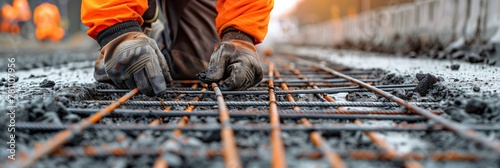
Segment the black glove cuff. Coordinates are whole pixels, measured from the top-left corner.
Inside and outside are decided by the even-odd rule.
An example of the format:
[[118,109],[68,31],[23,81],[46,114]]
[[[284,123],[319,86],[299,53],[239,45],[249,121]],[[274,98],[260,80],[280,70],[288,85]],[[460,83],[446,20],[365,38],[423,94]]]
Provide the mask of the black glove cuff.
[[157,5],[156,0],[148,0],[148,5],[150,7],[146,10],[142,16],[142,17],[144,20],[143,26],[145,22],[150,24],[157,20],[159,16],[159,9]]
[[224,29],[222,33],[223,38],[222,39],[223,41],[232,40],[241,40],[246,41],[250,43],[254,44],[254,37],[244,32],[232,27],[227,27],[229,28]]
[[97,36],[97,41],[100,45],[101,48],[114,39],[126,33],[133,32],[142,32],[140,25],[138,21],[133,20],[131,21],[127,21],[119,23],[116,24],[101,31]]

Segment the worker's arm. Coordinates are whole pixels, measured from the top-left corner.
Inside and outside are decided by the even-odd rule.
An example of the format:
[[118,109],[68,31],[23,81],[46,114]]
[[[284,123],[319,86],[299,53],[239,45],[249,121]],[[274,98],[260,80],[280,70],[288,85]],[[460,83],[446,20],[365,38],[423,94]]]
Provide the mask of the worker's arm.
[[258,59],[259,59],[254,45],[262,42],[267,32],[267,28],[271,11],[273,7],[273,0],[219,0],[217,6],[218,15],[216,19],[216,29],[223,40],[215,46],[215,50],[211,56],[208,69],[198,74],[199,78],[206,83],[216,82],[222,90],[244,90],[257,84],[263,79],[263,71]]
[[81,15],[83,24],[89,27],[88,35],[97,40],[101,47],[101,55],[96,61],[94,77],[98,82],[110,82],[119,88],[138,88],[143,93],[147,95],[152,96],[160,94],[166,90],[166,85],[172,81],[166,61],[155,41],[144,34],[140,27],[145,20],[141,17],[148,8],[148,0],[110,0],[106,1],[94,0],[82,0]]
[[122,24],[123,29],[140,26],[143,22],[142,16],[144,12],[148,9],[148,0],[109,0],[105,1],[99,0],[83,0],[81,7],[81,15],[82,23],[89,28],[87,34],[91,37],[97,40],[97,36],[101,31],[114,25],[120,23],[127,21],[137,21],[135,22],[127,22],[126,24]]
[[239,30],[244,32],[252,36],[255,44],[261,43],[266,34],[268,29],[268,25],[270,17],[270,13],[272,9],[274,4],[274,0],[218,0],[216,7],[218,14],[216,21],[216,29],[218,32],[220,37],[222,38],[223,32],[226,28],[232,27]]

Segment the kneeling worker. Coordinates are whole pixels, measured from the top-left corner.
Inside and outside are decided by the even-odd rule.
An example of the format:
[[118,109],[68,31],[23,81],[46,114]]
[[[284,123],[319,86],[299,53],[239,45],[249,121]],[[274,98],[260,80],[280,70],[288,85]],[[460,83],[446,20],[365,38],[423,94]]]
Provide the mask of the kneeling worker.
[[[261,81],[263,77],[262,69],[254,45],[262,42],[266,34],[271,11],[273,7],[273,0],[220,0],[216,2],[212,0],[169,0],[161,1],[157,4],[155,0],[110,0],[106,1],[92,0],[83,0],[81,10],[81,17],[83,24],[89,27],[87,34],[98,42],[101,47],[101,55],[96,61],[94,76],[98,82],[105,82],[113,84],[119,88],[138,88],[143,93],[150,96],[158,95],[164,92],[173,79],[196,79],[198,73],[198,78],[207,83],[217,82],[222,90],[244,90],[255,85]],[[161,10],[166,20],[165,24],[157,19]]]

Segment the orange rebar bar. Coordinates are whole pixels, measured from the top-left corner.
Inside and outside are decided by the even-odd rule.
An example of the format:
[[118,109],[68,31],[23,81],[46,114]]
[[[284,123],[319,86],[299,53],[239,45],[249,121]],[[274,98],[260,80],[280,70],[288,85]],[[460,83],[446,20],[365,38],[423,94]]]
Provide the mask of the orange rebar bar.
[[117,108],[128,100],[140,91],[136,88],[123,96],[113,103],[109,105],[105,108],[94,114],[79,122],[70,128],[62,131],[57,134],[38,147],[35,148],[33,156],[27,159],[28,160],[20,159],[17,163],[23,167],[29,167],[34,164],[37,160],[50,153],[57,149],[64,144],[70,139],[74,137],[74,135],[81,133],[84,129],[100,120],[103,116],[108,114],[112,112]]
[[154,164],[153,167],[154,168],[168,168],[169,166],[168,167],[168,163],[165,159],[161,159],[159,158],[157,159],[156,159]]
[[[180,128],[185,126],[189,121],[189,116],[183,116],[178,122],[177,126]],[[192,112],[196,106],[192,105],[188,105],[184,110],[186,112]],[[197,96],[191,101],[195,102],[199,101],[203,96],[203,94],[201,94]],[[174,133],[175,136],[180,137],[182,133],[182,131],[180,130],[175,130]],[[201,91],[206,91],[207,85],[205,84],[203,84],[203,89],[202,87]]]
[[[315,146],[321,150],[324,154],[331,167],[336,168],[344,168],[346,167],[340,155],[332,151],[329,146],[325,143],[319,132],[315,131],[314,131],[310,133],[310,137]],[[312,126],[312,124],[305,118],[301,118],[300,120],[304,126]],[[291,94],[286,94],[287,100],[290,102],[296,102]],[[285,82],[281,83],[281,86],[285,91],[290,90]],[[293,109],[298,112],[302,111],[301,110],[298,106],[294,106]],[[277,71],[275,71],[276,78],[280,76],[280,73]],[[312,83],[307,83],[310,84]]]
[[406,168],[423,168],[423,167],[419,162],[412,160],[408,161],[405,161],[404,166]]
[[[384,156],[387,157],[389,159],[394,159],[398,155],[396,150],[385,141],[377,136],[380,134],[374,131],[364,131],[364,134],[368,136],[376,145],[384,151],[386,155]],[[363,125],[363,124],[360,120],[356,119],[354,123],[358,125]],[[417,162],[413,162],[408,164],[412,165],[415,165],[422,166]],[[332,100],[328,99],[327,100],[332,102],[335,100],[331,99]],[[407,164],[405,161],[405,165]]]
[[[397,151],[383,140],[378,137],[378,133],[377,133],[373,131],[365,131],[364,133],[380,148],[381,148],[385,151],[386,155],[383,157],[387,157],[389,159],[393,159],[398,156]],[[408,160],[404,162],[406,167],[415,168],[419,168],[423,167],[417,162],[412,160]],[[292,70],[292,73],[301,78],[304,80],[307,80],[307,78],[302,76],[299,70],[295,69],[296,70]],[[327,94],[323,94],[323,98],[330,102],[335,102],[335,100]],[[355,124],[362,125],[362,122],[359,120],[355,120]],[[339,106],[338,105],[337,110],[343,110],[343,107]],[[315,89],[319,89],[319,87],[315,85],[311,86]],[[307,84],[311,85],[313,84],[309,83]],[[293,99],[293,97],[289,96]]]
[[287,167],[285,154],[285,150],[282,139],[281,135],[281,131],[279,127],[280,125],[280,120],[277,107],[276,100],[273,77],[274,65],[269,59],[268,64],[269,73],[268,71],[269,79],[268,83],[269,95],[270,120],[272,128],[270,134],[272,152],[272,156],[271,167],[276,168],[282,168]]
[[[167,160],[161,158],[162,154],[160,153],[158,158],[156,160],[154,164],[153,163],[153,168],[169,168]],[[152,121],[149,125],[158,125],[160,124],[162,119],[160,118]],[[180,97],[181,98],[187,95],[188,94],[180,94],[173,100],[176,101],[180,101]],[[171,107],[172,106],[168,106],[162,111],[166,112],[170,111]],[[198,84],[196,83],[194,84],[193,84],[191,88],[197,88],[198,86]],[[138,139],[143,136],[145,136],[144,131],[138,138]]]
[[[385,141],[382,139],[378,137],[378,133],[374,131],[364,131],[364,134],[368,136],[375,144],[385,152],[385,156],[383,157],[387,157],[389,159],[393,159],[397,157],[398,155],[396,150]],[[416,168],[421,168],[422,166],[418,162],[410,160],[406,160],[408,161],[405,161],[405,167]],[[326,94],[323,94],[323,96],[327,101],[331,102],[335,102],[335,100]],[[355,120],[355,124],[359,125],[363,125],[363,123],[359,120]],[[343,109],[340,105],[337,109],[341,110]],[[319,87],[315,86],[312,87],[315,89],[319,89]]]
[[431,159],[434,160],[440,161],[447,160],[466,161],[476,161],[480,160],[480,158],[476,156],[473,155],[461,154],[455,151],[447,151],[440,153],[436,153],[430,156]]
[[[149,125],[159,125],[159,124],[161,121],[161,119],[156,119],[152,121]],[[180,97],[181,98],[187,95],[188,94],[181,94],[179,95],[173,100],[177,102],[180,101]],[[162,111],[167,112],[171,110],[171,106],[168,106]],[[198,83],[197,85],[196,83],[192,85],[191,88],[196,89],[198,87]]]
[[495,155],[500,155],[500,140],[491,140],[484,135],[479,133],[456,122],[434,114],[426,109],[419,107],[387,92],[356,79],[320,64],[301,59],[301,61],[305,62],[309,64],[332,74],[339,77],[343,78],[347,80],[371,91],[401,105],[405,107],[411,111],[428,119],[436,122],[443,125],[447,129],[453,132],[462,137],[466,138],[491,149],[495,150]]
[[217,99],[219,112],[220,116],[221,130],[221,135],[223,146],[223,155],[225,162],[225,167],[232,168],[238,168],[242,167],[240,157],[236,145],[236,141],[234,135],[233,129],[231,128],[230,117],[227,106],[225,102],[221,91],[215,82],[211,84]]
[[[387,158],[389,159],[393,159],[397,157],[397,151],[385,141],[382,139],[377,136],[379,136],[377,132],[373,131],[364,131],[365,135],[366,135],[380,148],[385,152]],[[363,125],[363,123],[359,120],[355,120],[355,124],[359,125]]]
[[[138,149],[127,147],[122,147],[88,146],[77,148],[71,148],[71,147],[59,149],[53,152],[54,155],[67,157],[71,157],[83,155],[92,156],[105,154],[115,156],[129,156],[134,153],[140,155],[141,152],[154,153],[163,153],[162,149],[154,149],[142,148]],[[461,153],[457,151],[449,150],[434,153],[430,153],[425,156],[420,153],[407,153],[400,155],[395,159],[401,160],[420,161],[424,160],[443,161],[462,161],[475,162],[483,160],[488,160],[497,159],[490,156],[485,155],[485,153]],[[385,155],[385,153],[380,153],[369,150],[353,150],[349,152],[343,153],[343,156],[347,157],[352,160],[389,160]],[[207,157],[211,158],[223,155],[223,149],[207,149],[202,151],[192,151],[192,154],[196,155],[203,154]],[[294,157],[316,159],[323,157],[323,152],[309,151]],[[183,152],[180,151],[170,151],[172,154],[179,155]],[[244,149],[241,153],[245,153]]]
[[[163,154],[160,154],[158,158],[156,160],[153,166],[155,168],[168,168],[168,162],[164,159],[163,158]],[[189,121],[189,116],[183,116],[178,122],[178,127],[184,127]],[[192,110],[196,107],[193,105],[189,105],[183,110],[186,112],[192,112]],[[182,135],[182,131],[180,130],[176,130],[172,132],[176,137],[180,137]],[[199,94],[201,95],[196,96],[192,101],[196,102],[200,100],[203,96],[203,94]],[[178,96],[177,96],[175,100],[173,101],[180,101],[180,97],[181,98],[187,95],[188,94],[182,94]],[[155,119],[150,125],[152,124],[157,125],[160,123],[160,119]],[[170,111],[171,107],[172,106],[168,106],[162,111],[166,112]],[[207,86],[206,84],[203,84],[203,89],[202,87],[201,91],[205,91]],[[199,86],[195,83],[191,88],[196,88]]]

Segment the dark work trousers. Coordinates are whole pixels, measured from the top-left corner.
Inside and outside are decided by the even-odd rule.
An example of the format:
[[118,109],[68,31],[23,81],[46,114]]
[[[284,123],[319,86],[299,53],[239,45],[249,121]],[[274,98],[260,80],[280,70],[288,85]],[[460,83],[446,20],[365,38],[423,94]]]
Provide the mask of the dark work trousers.
[[217,14],[215,7],[216,0],[160,0],[158,5],[155,0],[149,0],[150,7],[143,16],[147,15],[151,15],[151,11],[157,4],[166,21],[164,20],[165,28],[159,39],[155,39],[159,43],[159,46],[168,61],[172,78],[177,80],[190,79],[197,79],[196,74],[207,69],[210,57],[215,45],[220,39],[215,29],[215,18]]

